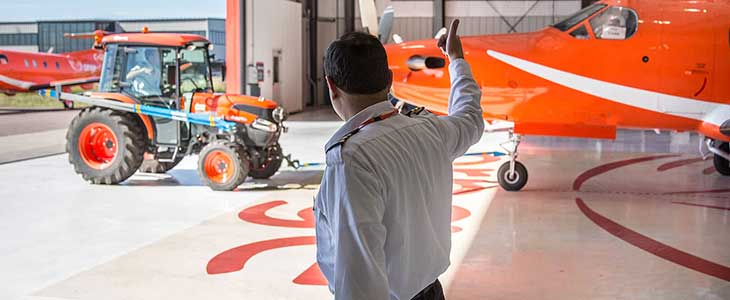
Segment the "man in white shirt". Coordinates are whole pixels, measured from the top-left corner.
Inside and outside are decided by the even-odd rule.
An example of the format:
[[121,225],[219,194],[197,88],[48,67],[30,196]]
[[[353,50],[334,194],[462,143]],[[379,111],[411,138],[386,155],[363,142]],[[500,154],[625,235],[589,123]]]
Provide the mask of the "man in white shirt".
[[458,19],[451,26],[448,36],[441,39],[438,44],[451,60],[449,68],[452,87],[449,102],[449,116],[439,117],[425,112],[411,117],[399,114],[387,99],[392,78],[384,48],[377,38],[363,33],[349,33],[331,44],[325,56],[325,71],[333,106],[338,115],[347,122],[336,132],[326,146],[326,168],[314,206],[316,222],[317,261],[337,300],[352,299],[404,300],[413,299],[444,299],[443,290],[437,279],[448,267],[451,244],[451,226],[452,162],[480,139],[484,126],[480,104],[481,93],[464,58],[460,40],[456,33],[458,25]]
[[153,48],[138,48],[143,53],[138,53],[134,62],[135,66],[131,68],[126,77],[128,81],[131,81],[133,91],[140,96],[157,96],[161,95],[160,84],[161,79],[160,62],[160,58],[157,49]]

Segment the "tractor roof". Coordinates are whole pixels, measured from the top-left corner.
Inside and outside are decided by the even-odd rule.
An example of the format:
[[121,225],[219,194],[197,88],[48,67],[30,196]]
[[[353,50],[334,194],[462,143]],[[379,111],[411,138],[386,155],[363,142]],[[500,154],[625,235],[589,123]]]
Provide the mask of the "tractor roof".
[[115,34],[104,36],[102,40],[102,44],[140,44],[160,46],[166,46],[183,47],[192,42],[203,42],[208,43],[207,39],[199,35],[189,34],[161,33],[123,33],[119,34]]

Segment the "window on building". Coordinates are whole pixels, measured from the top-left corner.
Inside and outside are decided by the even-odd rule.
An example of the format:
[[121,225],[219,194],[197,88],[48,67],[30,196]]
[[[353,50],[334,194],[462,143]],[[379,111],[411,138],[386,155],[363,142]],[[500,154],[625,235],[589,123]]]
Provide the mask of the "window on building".
[[593,29],[594,34],[597,39],[614,40],[624,40],[629,38],[634,35],[637,30],[638,21],[638,17],[634,11],[628,8],[614,6],[607,9],[590,20],[590,24]]

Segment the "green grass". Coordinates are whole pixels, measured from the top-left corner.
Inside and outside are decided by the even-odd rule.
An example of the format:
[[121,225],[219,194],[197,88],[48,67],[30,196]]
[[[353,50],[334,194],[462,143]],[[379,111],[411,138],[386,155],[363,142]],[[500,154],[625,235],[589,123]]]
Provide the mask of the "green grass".
[[63,108],[62,103],[58,101],[54,98],[48,97],[44,97],[36,94],[30,93],[20,93],[13,96],[8,96],[4,94],[0,94],[0,107],[25,108]]
[[[63,108],[62,104],[54,98],[41,96],[34,92],[32,93],[19,93],[13,96],[8,96],[4,94],[0,94],[0,108]],[[220,77],[214,77],[213,80],[214,88],[215,92],[225,93],[225,83],[220,80]],[[85,91],[80,88],[73,88],[71,92],[78,93]],[[75,103],[75,107],[78,108],[87,106],[86,104],[80,103]],[[91,90],[97,90],[95,88]]]

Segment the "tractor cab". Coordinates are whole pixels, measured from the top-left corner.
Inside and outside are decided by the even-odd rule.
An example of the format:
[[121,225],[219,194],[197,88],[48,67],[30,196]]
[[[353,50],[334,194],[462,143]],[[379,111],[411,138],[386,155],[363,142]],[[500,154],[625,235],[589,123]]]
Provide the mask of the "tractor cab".
[[122,93],[145,104],[154,105],[159,105],[172,109],[179,109],[181,105],[180,100],[183,95],[190,93],[213,93],[213,88],[208,51],[209,42],[200,36],[190,35],[181,35],[181,38],[173,43],[166,43],[162,40],[154,37],[161,34],[139,34],[113,35],[105,44],[105,56],[99,88],[100,92],[107,93]]

